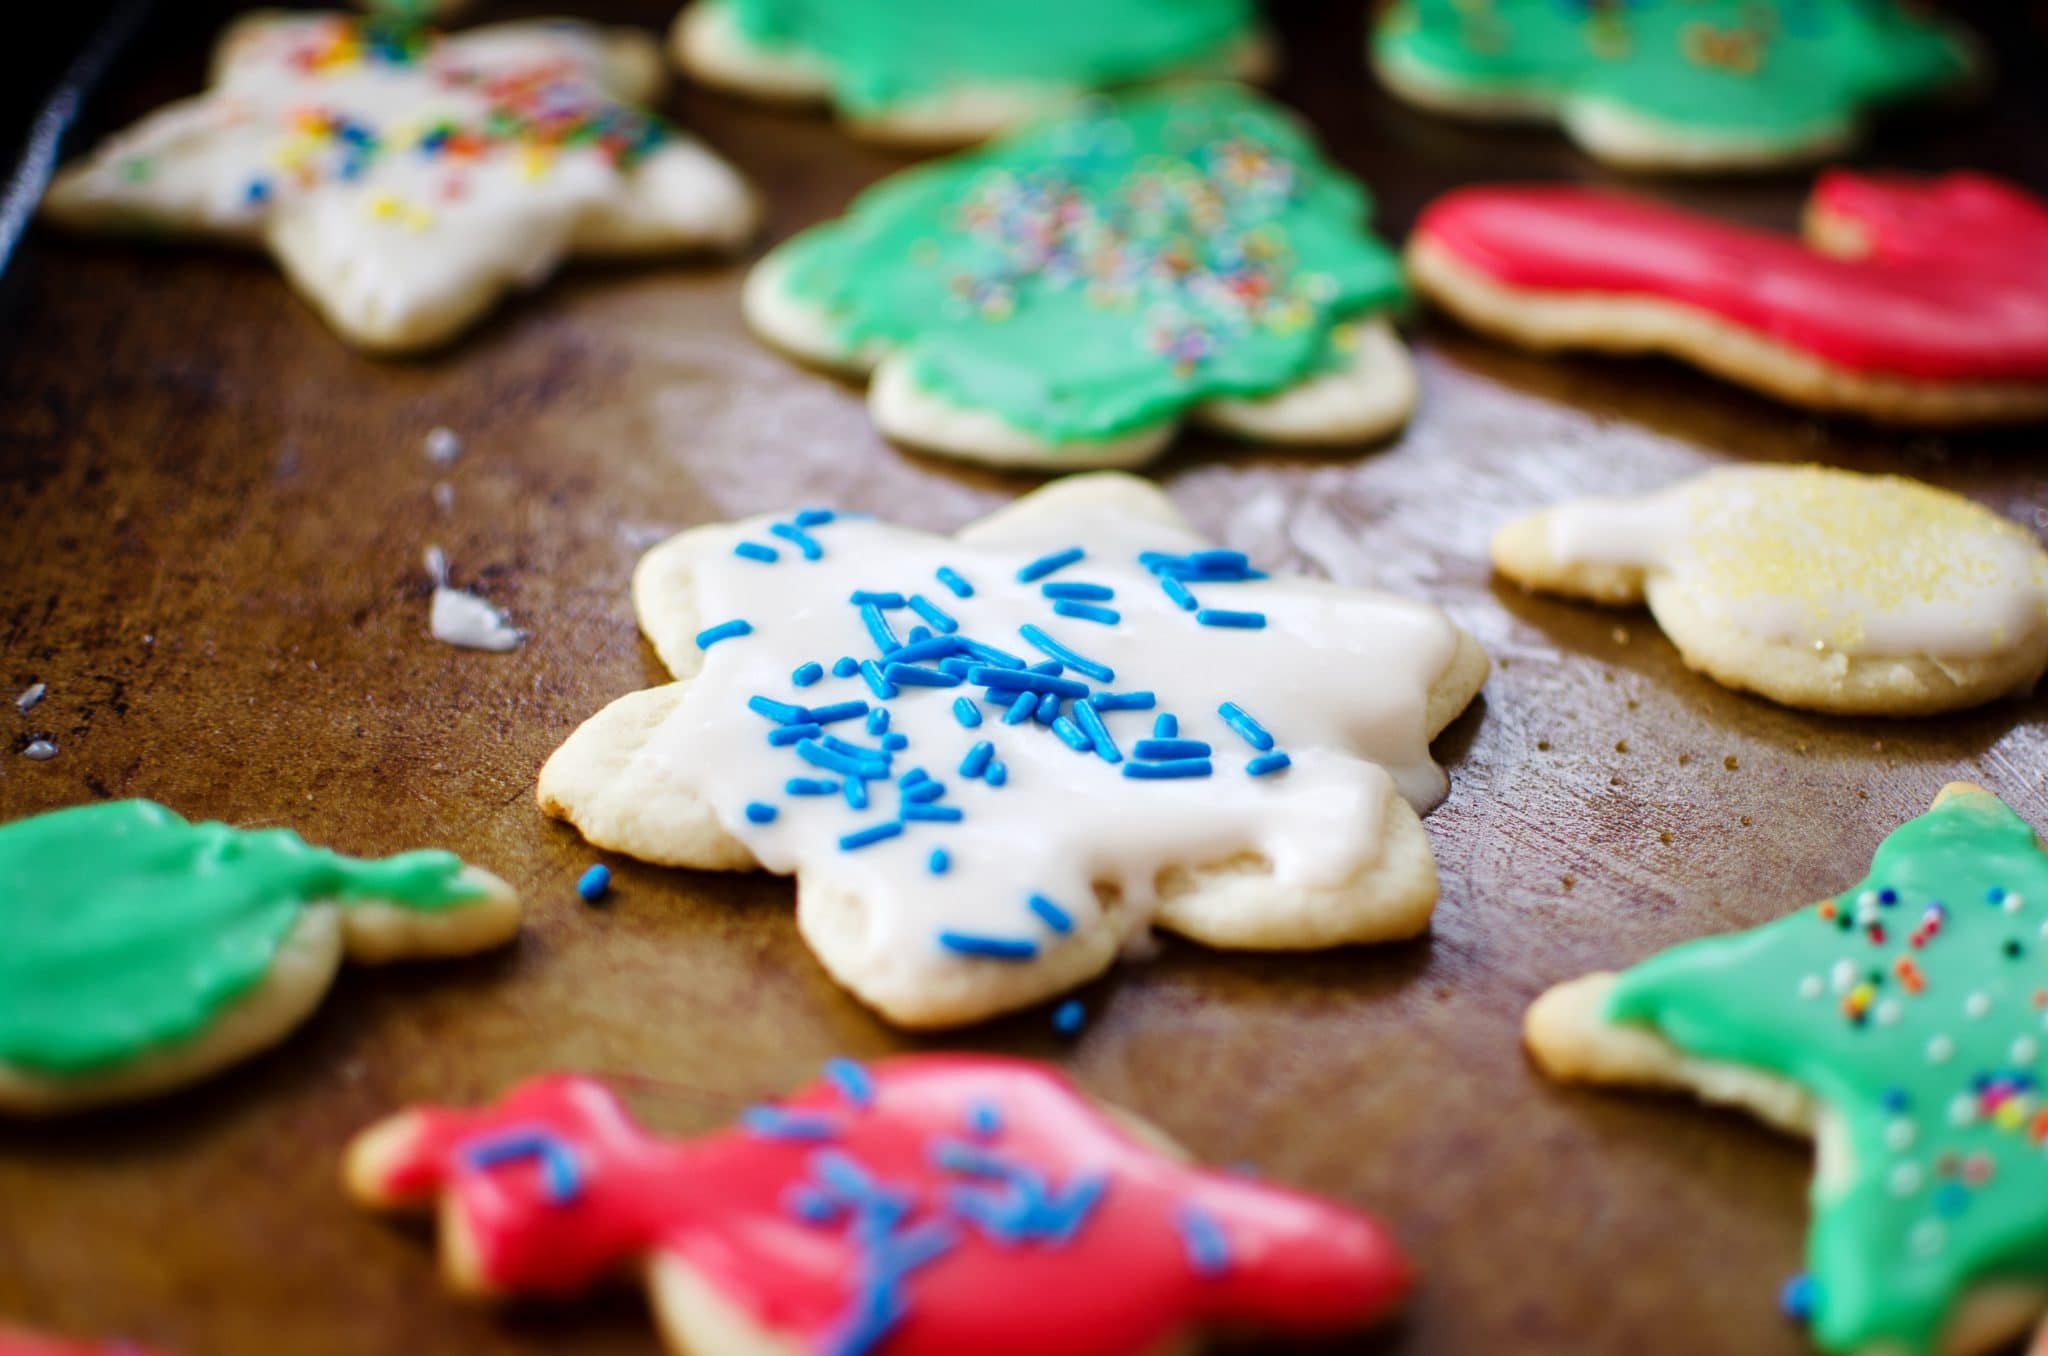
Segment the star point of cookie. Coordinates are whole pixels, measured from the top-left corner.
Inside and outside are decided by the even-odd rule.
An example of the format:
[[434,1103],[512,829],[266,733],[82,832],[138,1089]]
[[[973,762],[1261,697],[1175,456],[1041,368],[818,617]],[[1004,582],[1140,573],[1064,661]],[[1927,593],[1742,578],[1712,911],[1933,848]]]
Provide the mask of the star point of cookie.
[[1593,157],[1625,168],[1714,172],[1767,169],[1821,158],[1854,144],[1866,116],[1880,107],[1955,91],[1971,83],[1979,64],[1972,41],[1962,28],[1892,0],[1399,0],[1382,11],[1372,40],[1371,61],[1387,88],[1420,108],[1490,120],[1551,119]]
[[697,1356],[804,1350],[843,1356],[946,1356],[973,1350],[996,1356],[1150,1356],[1200,1327],[1225,1325],[1302,1333],[1348,1332],[1386,1317],[1411,1286],[1410,1267],[1374,1220],[1332,1202],[1193,1167],[1151,1127],[1094,1105],[1050,1067],[990,1056],[922,1055],[863,1065],[835,1059],[824,1078],[784,1100],[747,1109],[735,1129],[683,1141],[645,1133],[601,1082],[565,1074],[531,1080],[484,1109],[414,1108],[367,1130],[349,1147],[344,1178],[359,1203],[389,1210],[439,1209],[452,1283],[473,1294],[566,1296],[628,1271],[645,1276],[670,1348]]
[[1416,397],[1413,369],[1388,320],[1403,294],[1398,261],[1367,231],[1368,199],[1359,184],[1322,157],[1307,129],[1282,109],[1243,87],[1207,82],[1098,100],[972,151],[905,172],[867,191],[843,219],[814,227],[774,250],[749,276],[744,298],[748,323],[771,344],[807,360],[871,378],[868,407],[884,434],[915,447],[969,460],[1061,470],[1138,464],[1155,458],[1187,422],[1259,441],[1332,445],[1384,436],[1404,424]]
[[1617,606],[1646,604],[1687,664],[1729,686],[1756,692],[1787,705],[1838,714],[1911,716],[1956,710],[2031,691],[2048,667],[2048,553],[2028,530],[1958,495],[1909,479],[1808,466],[1723,468],[1644,496],[1579,498],[1505,524],[1491,544],[1495,570],[1530,589]]
[[647,554],[633,582],[642,628],[678,681],[622,698],[584,724],[543,767],[538,800],[596,844],[661,864],[796,874],[798,927],[828,972],[894,1023],[954,1026],[1051,997],[1109,968],[1125,943],[1154,923],[1214,946],[1291,951],[1413,935],[1427,925],[1437,879],[1418,817],[1446,788],[1428,743],[1476,694],[1487,665],[1475,642],[1433,606],[1319,581],[1271,577],[1238,552],[1210,547],[1147,482],[1104,473],[1058,481],[949,539],[818,509],[689,531]]
[[233,23],[218,46],[209,90],[166,107],[112,137],[55,178],[40,210],[45,219],[79,231],[187,235],[265,248],[333,328],[356,347],[400,354],[447,342],[509,292],[538,285],[571,255],[642,256],[735,246],[750,234],[757,212],[738,175],[703,147],[634,105],[659,89],[660,58],[644,35],[565,21],[506,22],[447,35],[387,17],[257,11]]
[[1618,975],[1596,975],[1554,988],[1529,1009],[1525,1036],[1537,1063],[1559,1079],[1687,1088],[1710,1100],[1744,1106],[1784,1129],[1817,1135],[1820,1151],[1807,1256],[1813,1339],[1828,1352],[1968,1355],[2010,1341],[2048,1306],[2048,1109],[2040,1081],[2048,1011],[2048,854],[2027,822],[1981,786],[1947,785],[1928,812],[1892,833],[1878,849],[1865,880],[1806,909],[1753,930],[1681,944]]

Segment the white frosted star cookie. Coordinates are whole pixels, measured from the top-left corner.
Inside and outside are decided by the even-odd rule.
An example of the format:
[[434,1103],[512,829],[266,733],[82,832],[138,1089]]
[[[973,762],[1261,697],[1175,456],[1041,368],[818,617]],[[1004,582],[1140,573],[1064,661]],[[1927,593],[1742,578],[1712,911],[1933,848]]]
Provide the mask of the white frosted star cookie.
[[736,246],[752,232],[757,208],[741,179],[708,150],[636,107],[660,88],[660,56],[645,35],[550,19],[491,25],[448,36],[385,20],[335,14],[256,12],[231,25],[218,46],[209,91],[168,106],[111,138],[54,180],[40,212],[50,222],[85,231],[187,235],[267,248],[296,287],[349,342],[372,351],[407,352],[443,343],[476,319],[507,291],[538,285],[569,255],[641,256]]
[[671,36],[675,60],[702,82],[775,102],[832,103],[849,129],[866,139],[917,145],[959,144],[985,138],[1113,85],[1193,75],[1264,80],[1277,62],[1250,0],[783,0],[695,0],[680,13]]
[[1511,521],[1492,541],[1494,568],[1527,588],[1623,607],[1645,601],[1688,665],[1725,683],[1789,705],[1838,714],[1917,715],[1958,709],[2031,690],[2048,666],[2048,555],[2025,529],[1958,496],[1916,481],[1808,466],[1716,470],[1652,495],[1577,500]]
[[622,698],[584,724],[543,767],[538,801],[597,845],[665,865],[796,874],[799,928],[828,972],[892,1021],[913,1027],[961,1024],[1050,997],[1097,975],[1152,924],[1216,947],[1288,951],[1410,936],[1426,927],[1438,886],[1419,818],[1447,789],[1428,743],[1476,694],[1488,665],[1476,643],[1437,609],[1401,598],[1256,571],[1241,553],[1207,548],[1153,485],[1124,475],[1100,474],[1060,480],[948,539],[822,509],[690,530],[648,553],[634,576],[640,624],[678,681]]

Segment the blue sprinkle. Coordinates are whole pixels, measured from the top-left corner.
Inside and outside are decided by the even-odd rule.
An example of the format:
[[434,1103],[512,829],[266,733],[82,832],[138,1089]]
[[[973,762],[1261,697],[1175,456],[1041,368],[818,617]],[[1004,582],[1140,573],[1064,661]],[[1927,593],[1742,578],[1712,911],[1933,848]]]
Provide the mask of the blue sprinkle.
[[928,869],[932,875],[944,875],[950,867],[950,855],[944,847],[935,847],[930,854],[928,860]]
[[1054,719],[1050,724],[1054,734],[1076,752],[1092,752],[1094,742],[1069,717],[1062,715]]
[[1219,1223],[1205,1211],[1192,1202],[1185,1202],[1176,1211],[1176,1226],[1182,1240],[1190,1268],[1199,1278],[1210,1279],[1220,1276],[1230,1269],[1231,1257],[1228,1241]]
[[737,544],[732,551],[735,556],[764,563],[773,563],[779,560],[779,554],[773,547],[749,541],[744,541]]
[[1199,605],[1197,599],[1179,580],[1169,576],[1162,576],[1159,581],[1162,589],[1173,602],[1184,611],[1196,611]]
[[778,812],[776,807],[768,803],[756,801],[748,803],[745,809],[745,816],[751,822],[757,824],[768,824],[775,820]]
[[919,784],[930,780],[930,775],[922,766],[912,768],[897,779],[898,786],[907,790]]
[[1274,738],[1251,715],[1235,702],[1225,702],[1218,707],[1218,712],[1227,725],[1256,750],[1262,752],[1270,750],[1274,747]]
[[931,602],[921,594],[912,594],[909,599],[909,606],[914,611],[938,632],[950,634],[958,630],[958,621]]
[[968,661],[957,657],[952,657],[940,661],[937,666],[942,671],[964,679],[971,665]]
[[798,1186],[787,1193],[784,1203],[789,1212],[805,1222],[816,1224],[829,1224],[840,1218],[844,1207],[831,1197],[813,1188]]
[[1176,737],[1178,733],[1178,724],[1177,717],[1171,713],[1161,712],[1155,719],[1153,726],[1153,737],[1163,739]]
[[590,866],[579,878],[576,887],[578,895],[586,902],[595,903],[607,893],[610,885],[611,873],[609,867],[601,863]]
[[836,513],[830,509],[813,507],[801,510],[795,514],[793,520],[798,527],[809,527],[827,524],[835,521]]
[[872,692],[880,700],[889,700],[899,695],[899,689],[885,677],[880,667],[872,660],[862,660],[859,665],[859,671]]
[[1100,584],[1084,582],[1053,582],[1041,585],[1041,594],[1050,599],[1101,602],[1115,597],[1113,588]]
[[1062,1037],[1071,1038],[1079,1033],[1085,1020],[1085,1008],[1079,999],[1068,999],[1059,1004],[1054,1010],[1052,1021],[1054,1031]]
[[902,641],[898,638],[879,608],[874,603],[861,603],[860,608],[861,619],[880,652],[885,655],[902,648]]
[[991,761],[995,751],[992,742],[984,740],[974,744],[964,757],[959,767],[959,774],[970,779],[981,776]]
[[1109,625],[1120,623],[1120,614],[1115,610],[1086,603],[1062,600],[1055,602],[1053,610],[1057,615]]
[[1933,1203],[1937,1213],[1950,1218],[1961,1215],[1969,1205],[1969,1190],[1960,1182],[1950,1181],[1939,1187],[1934,1194]]
[[960,637],[961,644],[968,653],[984,663],[995,667],[1020,670],[1026,668],[1025,661],[1020,657],[988,644],[966,637]]
[[270,187],[267,181],[261,178],[252,178],[245,187],[245,198],[252,203],[260,203],[266,201],[270,196]]
[[843,656],[836,660],[832,667],[832,672],[835,676],[843,679],[853,676],[858,670],[857,662],[849,656]]
[[963,817],[963,812],[956,806],[912,802],[901,806],[899,813],[902,820],[909,822],[959,822]]
[[1818,1284],[1810,1273],[1799,1273],[1787,1279],[1781,1288],[1779,1299],[1781,1310],[1788,1319],[1796,1323],[1804,1324],[1810,1322],[1816,1310],[1818,1298]]
[[1004,763],[997,761],[990,764],[984,775],[984,780],[987,785],[993,788],[998,788],[1006,784],[1007,778],[1007,769]]
[[772,1106],[759,1105],[745,1108],[739,1118],[742,1129],[760,1138],[805,1142],[822,1142],[836,1139],[837,1127],[828,1119],[818,1114],[791,1112]]
[[816,540],[796,526],[778,522],[771,525],[768,530],[773,534],[796,545],[806,560],[816,561],[821,558],[823,553],[822,547]]
[[1107,762],[1114,764],[1122,761],[1122,754],[1093,704],[1084,700],[1074,705],[1074,720],[1088,737],[1095,753]]
[[966,1119],[970,1132],[982,1139],[994,1138],[1001,1133],[1002,1122],[999,1110],[991,1101],[976,1101],[967,1108]]
[[749,698],[747,704],[748,708],[769,719],[785,725],[807,722],[812,718],[808,709],[800,705],[780,702],[758,694]]
[[804,739],[816,737],[822,733],[822,726],[814,721],[778,726],[768,733],[767,738],[769,745],[778,747],[785,746],[799,742]]
[[1087,697],[1090,689],[1083,683],[1046,674],[980,665],[970,667],[967,678],[969,683],[999,691],[1016,691],[1037,694],[1054,694],[1064,699]]
[[1114,680],[1115,672],[1108,666],[1088,659],[1055,640],[1035,624],[1025,624],[1018,629],[1025,641],[1062,664],[1098,682],[1108,683]]
[[887,751],[898,751],[908,746],[909,738],[899,732],[892,731],[884,735],[881,741],[883,749]]
[[1146,690],[1118,693],[1095,693],[1088,700],[1099,711],[1152,709],[1156,703],[1155,694]]
[[1133,755],[1138,758],[1151,760],[1196,759],[1209,757],[1213,751],[1208,743],[1196,740],[1175,738],[1171,739],[1153,739],[1139,740],[1134,746]]
[[942,798],[945,793],[944,785],[934,780],[926,779],[904,790],[904,798],[913,803],[927,803]]
[[1267,623],[1264,613],[1210,608],[1202,608],[1196,614],[1197,623],[1207,626],[1240,629],[1263,629]]
[[1057,695],[1048,693],[1040,697],[1033,715],[1034,720],[1038,723],[1050,727],[1060,716],[1061,699]]
[[866,715],[870,709],[868,701],[853,699],[824,706],[810,708],[807,713],[809,720],[821,725],[829,724]]
[[1879,901],[1881,905],[1888,906],[1896,904],[1899,898],[1897,891],[1888,887],[1879,892]]
[[805,778],[788,778],[783,785],[786,794],[797,796],[819,796],[835,794],[841,789],[837,780]]
[[1291,759],[1285,751],[1275,751],[1259,755],[1246,762],[1246,772],[1252,776],[1262,776],[1283,770],[1291,765]]
[[823,665],[815,661],[807,661],[792,671],[791,680],[796,687],[807,687],[813,685],[823,678],[825,671]]
[[561,1206],[572,1202],[581,1192],[581,1170],[574,1150],[555,1135],[545,1131],[530,1130],[506,1132],[471,1144],[463,1151],[463,1160],[468,1167],[481,1171],[509,1162],[535,1158],[540,1162],[544,1192],[550,1205]]
[[959,677],[935,668],[892,662],[883,669],[883,675],[887,681],[904,686],[937,687],[959,686],[963,680]]
[[871,605],[881,608],[898,609],[905,605],[904,595],[897,592],[881,592],[862,590],[856,590],[850,596],[848,601],[855,605]]
[[2006,890],[2000,886],[1993,886],[1987,890],[1985,898],[1987,903],[1995,905],[2001,904],[2006,894]]
[[749,623],[743,619],[733,619],[702,630],[695,637],[695,642],[700,649],[706,649],[719,642],[727,639],[746,636],[754,630]]
[[1034,958],[1040,949],[1034,940],[1018,938],[1004,938],[942,930],[937,935],[937,940],[942,947],[960,954],[1009,961],[1022,961]]
[[1017,725],[1034,716],[1039,703],[1039,695],[1033,692],[1025,691],[1019,693],[1006,710],[1002,718],[1002,723],[1006,725]]
[[909,644],[917,644],[930,641],[933,637],[933,632],[927,627],[923,625],[914,625],[909,631],[907,640]]
[[1018,570],[1015,576],[1019,583],[1033,583],[1055,572],[1084,558],[1085,551],[1077,546],[1037,558]]
[[957,597],[965,599],[973,596],[975,590],[962,576],[949,567],[941,566],[935,572],[937,579]]
[[803,740],[795,746],[799,755],[812,764],[843,775],[861,778],[887,776],[887,762],[884,758],[856,756],[829,746],[817,740]]
[[883,707],[875,707],[868,712],[865,724],[866,731],[872,735],[879,735],[887,731],[890,720],[889,710]]
[[1073,928],[1073,919],[1063,908],[1042,894],[1032,893],[1027,901],[1030,908],[1051,930],[1062,935],[1070,933]]
[[886,766],[888,759],[885,750],[875,748],[844,739],[834,735],[825,735],[818,741],[825,747],[846,755],[872,763],[878,766]]
[[1165,762],[1128,762],[1122,765],[1122,775],[1128,778],[1148,780],[1159,780],[1206,777],[1212,775],[1213,769],[1208,759],[1182,759]]
[[837,841],[841,850],[852,851],[901,835],[904,826],[899,822],[892,821],[874,825],[868,828],[844,835]]
[[952,708],[956,720],[965,728],[977,728],[982,722],[983,718],[979,708],[971,699],[965,696],[955,698]]
[[870,797],[865,781],[857,776],[846,780],[842,788],[844,797],[849,807],[855,810],[863,810],[869,807]]
[[1887,1112],[1895,1115],[1904,1113],[1910,1106],[1910,1098],[1904,1089],[1899,1087],[1885,1089],[1881,1099],[1881,1104]]
[[872,1078],[864,1067],[854,1060],[843,1058],[832,1058],[824,1064],[824,1076],[850,1104],[859,1109],[868,1109],[873,1103],[875,1090]]

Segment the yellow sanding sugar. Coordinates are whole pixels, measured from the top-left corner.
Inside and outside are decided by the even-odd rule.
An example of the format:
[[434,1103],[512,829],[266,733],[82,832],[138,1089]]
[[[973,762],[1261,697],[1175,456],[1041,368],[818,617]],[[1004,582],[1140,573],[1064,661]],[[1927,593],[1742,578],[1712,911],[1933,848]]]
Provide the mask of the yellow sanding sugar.
[[1730,600],[1765,599],[1802,610],[1815,635],[1837,645],[1853,645],[1863,637],[1857,613],[1939,605],[1971,610],[1988,589],[2048,588],[2048,558],[2026,530],[1960,496],[1906,477],[1865,475],[1816,466],[1717,471],[1694,483],[1685,496],[1692,533],[1686,547],[1710,590]]

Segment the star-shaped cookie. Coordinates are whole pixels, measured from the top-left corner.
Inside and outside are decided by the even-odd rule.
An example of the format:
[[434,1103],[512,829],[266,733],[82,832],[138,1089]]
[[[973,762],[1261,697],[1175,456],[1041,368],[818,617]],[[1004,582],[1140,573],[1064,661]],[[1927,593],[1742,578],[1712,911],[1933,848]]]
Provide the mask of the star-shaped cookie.
[[1157,456],[1184,420],[1268,443],[1350,443],[1388,434],[1404,423],[1416,398],[1412,365],[1386,319],[1403,295],[1398,261],[1367,229],[1368,199],[1357,181],[1322,158],[1309,132],[1291,114],[1244,87],[1209,82],[1096,101],[981,148],[902,173],[865,192],[842,220],[811,228],[772,252],[748,278],[744,306],[755,332],[792,355],[871,379],[868,407],[883,433],[916,447],[971,460],[1057,469],[1136,465]]
[[1413,935],[1427,925],[1437,885],[1419,817],[1447,788],[1428,743],[1479,690],[1487,664],[1475,642],[1433,606],[1314,580],[1268,577],[1237,552],[1209,548],[1147,481],[1101,472],[1056,482],[948,539],[822,509],[690,530],[648,553],[634,577],[640,625],[678,681],[622,698],[582,726],[541,770],[539,802],[595,844],[664,865],[796,874],[798,926],[828,972],[892,1021],[913,1027],[961,1024],[1050,997],[1101,972],[1152,923],[1216,947],[1294,950]]
[[374,1208],[439,1211],[447,1277],[461,1291],[494,1296],[574,1294],[613,1274],[642,1275],[672,1351],[698,1356],[794,1352],[888,1356],[1147,1356],[1181,1346],[1191,1328],[1227,1325],[1306,1333],[1350,1331],[1385,1316],[1407,1291],[1411,1273],[1390,1239],[1371,1219],[1334,1203],[1189,1166],[1168,1140],[1133,1117],[1095,1107],[1054,1069],[1011,1059],[933,1054],[864,1065],[834,1060],[823,1079],[781,1103],[748,1109],[739,1128],[690,1140],[659,1140],[640,1129],[602,1083],[567,1075],[532,1080],[481,1111],[417,1107],[369,1129],[350,1146],[345,1175],[353,1196]]
[[1372,62],[1389,89],[1424,108],[1493,120],[1554,119],[1587,153],[1612,164],[1641,169],[1718,171],[1765,168],[1821,158],[1852,145],[1868,112],[1885,105],[1954,89],[1971,79],[1974,48],[1960,28],[1894,0],[1396,0],[1379,16],[1372,44]]
[[334,14],[257,12],[237,21],[220,40],[208,92],[170,105],[113,137],[55,179],[40,209],[45,220],[85,231],[193,236],[267,248],[296,287],[346,340],[368,350],[408,353],[447,341],[510,290],[538,285],[569,255],[644,256],[737,246],[753,229],[755,206],[740,178],[708,150],[635,107],[660,87],[659,53],[645,35],[564,21],[527,21],[486,26],[449,36],[391,20]]
[[679,64],[703,82],[776,101],[832,102],[849,129],[868,139],[911,144],[956,144],[982,139],[1110,86],[1194,75],[1264,79],[1276,62],[1251,0],[989,0],[695,0],[679,14],[671,42]]
[[1989,791],[1962,783],[1945,786],[1930,811],[1887,837],[1859,885],[1756,930],[1683,944],[1618,975],[1596,974],[1549,990],[1528,1012],[1525,1037],[1537,1063],[1555,1078],[1689,1089],[1708,1100],[1745,1107],[1775,1126],[1818,1139],[1813,1222],[1807,1249],[1810,1276],[1794,1288],[1821,1348],[1839,1353],[1968,1356],[2010,1340],[2048,1307],[2048,1103],[2040,1086],[2048,1007],[2048,858],[2032,829]]

